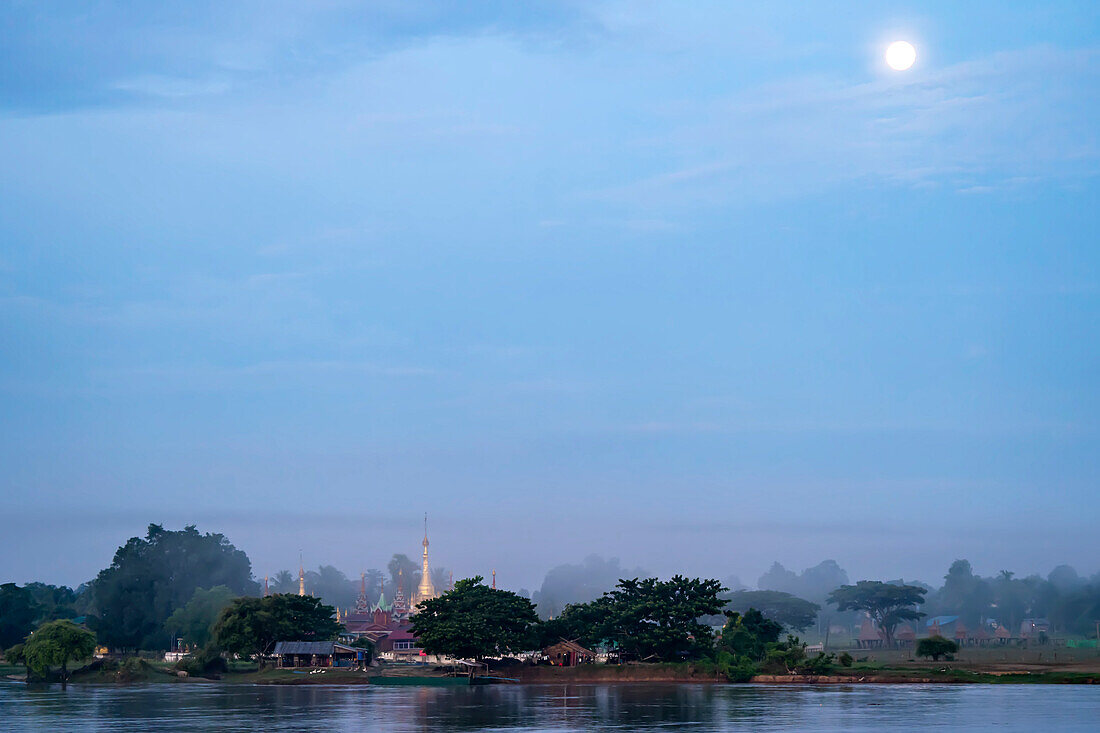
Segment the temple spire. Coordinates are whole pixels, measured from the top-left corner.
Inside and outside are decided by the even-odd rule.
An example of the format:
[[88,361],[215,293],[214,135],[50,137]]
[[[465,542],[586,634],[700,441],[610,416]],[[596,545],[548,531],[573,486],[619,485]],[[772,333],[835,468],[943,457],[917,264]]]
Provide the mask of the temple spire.
[[425,512],[424,519],[424,535],[422,543],[423,548],[422,557],[422,566],[420,584],[413,598],[413,605],[414,607],[424,600],[429,600],[437,597],[436,590],[432,582],[428,555],[429,543],[427,531],[427,515]]
[[303,557],[301,551],[300,552],[300,560],[299,583],[299,587],[298,596],[306,596],[305,589],[304,564]]

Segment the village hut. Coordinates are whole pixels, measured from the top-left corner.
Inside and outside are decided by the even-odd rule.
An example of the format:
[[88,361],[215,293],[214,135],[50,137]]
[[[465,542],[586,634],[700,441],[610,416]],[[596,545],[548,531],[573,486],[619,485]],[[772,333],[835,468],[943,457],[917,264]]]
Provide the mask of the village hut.
[[883,637],[880,631],[869,618],[862,622],[857,640],[858,647],[864,649],[877,648],[883,646]]
[[277,659],[277,667],[284,668],[351,666],[361,659],[364,650],[330,641],[281,641],[276,643],[273,654]]
[[587,664],[595,661],[596,653],[571,640],[563,639],[557,643],[543,649],[542,653],[554,666],[572,667],[582,664]]

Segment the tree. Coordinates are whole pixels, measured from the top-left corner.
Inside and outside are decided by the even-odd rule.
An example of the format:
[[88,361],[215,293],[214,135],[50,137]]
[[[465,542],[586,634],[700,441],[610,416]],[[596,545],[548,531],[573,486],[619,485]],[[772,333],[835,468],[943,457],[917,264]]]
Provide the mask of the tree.
[[540,589],[534,593],[533,600],[537,605],[540,616],[544,618],[556,617],[562,614],[566,606],[587,603],[595,600],[613,588],[620,578],[642,577],[648,574],[640,568],[624,569],[618,558],[605,559],[597,555],[590,555],[580,564],[565,564],[554,567],[546,575]]
[[235,599],[222,612],[213,629],[213,641],[222,650],[250,657],[269,653],[277,641],[323,641],[333,639],[342,628],[333,618],[335,610],[314,597],[289,594],[275,594],[263,598],[243,597]]
[[24,586],[39,607],[38,622],[60,619],[71,619],[79,615],[77,610],[78,600],[78,594],[71,588],[64,586],[56,586],[32,581]]
[[989,585],[985,580],[973,574],[972,567],[967,560],[955,560],[944,577],[944,584],[935,598],[942,612],[959,615],[963,617],[967,624],[976,625],[983,619],[988,617],[993,599],[993,595]]
[[111,566],[100,572],[92,586],[100,617],[98,632],[102,641],[112,647],[166,649],[169,638],[163,627],[169,616],[191,598],[196,589],[224,585],[237,595],[256,595],[260,587],[251,577],[251,564],[246,554],[236,548],[221,534],[200,534],[192,524],[179,531],[165,530],[161,525],[150,524],[145,538],[134,537],[116,551]]
[[590,648],[603,644],[606,624],[610,614],[610,600],[605,597],[591,602],[567,605],[560,615],[554,618],[540,621],[538,628],[540,648],[544,648],[565,639],[575,641],[583,646]]
[[3,656],[7,663],[15,665],[25,665],[26,661],[24,652],[25,646],[23,643],[18,643],[3,651]]
[[1085,580],[1081,578],[1075,569],[1067,564],[1056,566],[1049,574],[1047,580],[1060,592],[1064,593],[1073,591],[1085,584]]
[[700,617],[718,614],[724,605],[718,594],[725,590],[718,580],[691,579],[678,575],[667,581],[660,581],[656,578],[620,580],[616,588],[605,595],[601,605],[606,617],[599,628],[601,637],[613,643],[623,655],[643,660],[654,658],[668,660],[680,658],[698,658],[710,651],[713,645],[713,634],[710,627],[700,622]]
[[825,560],[815,566],[806,569],[800,573],[798,591],[793,595],[815,602],[824,602],[830,592],[838,587],[849,583],[849,578],[846,572],[833,560]]
[[931,657],[934,661],[938,661],[942,656],[954,654],[958,652],[958,645],[953,641],[940,636],[934,636],[920,639],[917,646],[916,655],[923,657]]
[[795,630],[802,631],[813,624],[820,607],[816,604],[783,592],[763,590],[765,591],[739,591],[732,594],[727,604],[729,610],[744,612],[752,608],[757,609],[766,617]]
[[298,592],[298,581],[297,576],[292,574],[289,570],[279,570],[274,576],[269,577],[269,592],[273,594],[294,593]]
[[412,633],[416,635],[425,651],[432,654],[443,654],[459,658],[475,659],[527,650],[535,643],[534,629],[538,619],[531,601],[512,592],[485,586],[481,576],[458,581],[454,589],[437,598],[422,602],[412,620]]
[[757,582],[757,587],[764,590],[772,590],[784,592],[793,593],[798,590],[798,575],[792,571],[786,569],[783,565],[776,561],[767,572],[760,577]]
[[[307,571],[305,575],[307,592],[334,607],[345,607],[354,606],[358,595],[359,582],[350,580],[342,571],[330,565],[319,566],[318,571]],[[298,591],[296,578],[294,584],[294,592]]]
[[370,664],[374,654],[374,645],[367,637],[359,637],[349,645],[355,648],[364,650],[364,658],[362,661],[365,666]]
[[377,603],[384,589],[383,586],[384,576],[383,572],[377,569],[368,569],[364,574],[363,579],[365,583],[368,603],[372,604]]
[[0,586],[0,649],[23,641],[33,629],[42,609],[35,601],[31,592],[26,587],[20,587],[14,583],[5,583]]
[[924,601],[925,589],[910,585],[899,585],[865,580],[853,585],[844,585],[831,592],[827,601],[837,606],[839,611],[853,610],[866,612],[884,633],[887,646],[893,646],[893,632],[898,624],[906,620],[916,620],[926,615],[913,608]]
[[751,608],[743,614],[736,612],[727,612],[727,622],[722,630],[720,646],[737,657],[745,657],[755,662],[764,658],[768,645],[778,642],[783,629],[781,624],[764,616],[758,609]]
[[796,637],[788,635],[785,641],[769,644],[765,657],[766,668],[770,667],[771,671],[784,672],[788,674],[811,674],[815,675],[828,674],[831,670],[836,657],[831,654],[818,653],[817,657],[808,657],[806,653],[807,644]]
[[187,644],[197,647],[205,647],[212,638],[212,630],[222,611],[237,596],[228,587],[222,585],[207,589],[197,588],[187,604],[175,610],[165,623],[165,628],[174,636],[181,636]]
[[387,566],[391,579],[391,589],[390,594],[391,600],[400,584],[406,599],[410,599],[420,583],[420,565],[411,561],[407,555],[398,553],[393,555]]
[[62,681],[67,680],[68,676],[67,664],[71,661],[85,659],[94,654],[96,643],[95,634],[67,620],[54,620],[41,626],[29,636],[23,647],[22,654],[29,671],[40,677],[44,677],[52,666],[60,666],[60,674]]

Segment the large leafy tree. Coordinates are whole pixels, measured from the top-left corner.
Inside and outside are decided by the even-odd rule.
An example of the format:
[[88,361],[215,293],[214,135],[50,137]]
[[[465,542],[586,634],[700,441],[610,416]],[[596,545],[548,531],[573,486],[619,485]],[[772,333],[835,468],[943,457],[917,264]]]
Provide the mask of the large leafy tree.
[[259,586],[251,577],[251,564],[246,554],[236,548],[222,534],[200,533],[192,524],[179,531],[166,530],[160,525],[150,524],[145,538],[134,537],[116,551],[111,566],[100,572],[92,586],[100,618],[98,629],[100,640],[112,647],[166,649],[170,638],[163,625],[172,613],[190,600],[196,589],[224,585],[237,595],[259,594]]
[[700,622],[701,617],[718,614],[725,603],[719,596],[724,589],[719,580],[690,579],[679,574],[666,582],[653,578],[620,580],[616,588],[606,594],[602,604],[604,620],[600,627],[600,635],[618,648],[621,655],[645,660],[654,658],[668,660],[684,657],[698,657],[712,649],[713,637],[710,627]]
[[538,619],[533,605],[530,600],[509,591],[491,588],[485,585],[481,576],[457,581],[454,589],[437,598],[422,602],[412,620],[412,631],[418,638],[421,645],[428,653],[441,654],[468,659],[477,659],[530,649],[536,642],[535,629]]
[[334,620],[334,608],[324,604],[316,597],[287,594],[276,594],[261,598],[247,597],[238,598],[223,610],[213,629],[213,641],[220,649],[245,656],[252,656],[270,653],[277,641],[322,641],[334,639],[343,627]]
[[970,563],[965,560],[955,560],[944,578],[944,585],[933,599],[937,604],[941,612],[960,615],[964,618],[967,624],[976,625],[981,619],[989,617],[992,607],[993,593],[988,582],[973,574]]
[[839,611],[853,610],[866,612],[884,633],[886,645],[892,646],[894,640],[893,633],[898,624],[907,620],[916,620],[926,615],[917,611],[914,607],[923,603],[927,589],[916,586],[864,580],[852,585],[845,585],[838,588],[829,595],[828,601],[837,606]]
[[186,643],[198,647],[204,647],[211,640],[214,626],[224,608],[228,606],[237,595],[226,586],[222,585],[207,589],[196,589],[190,600],[183,606],[175,610],[165,623],[165,629],[174,636],[182,637]]
[[728,613],[728,619],[722,631],[720,647],[738,657],[745,657],[754,662],[760,661],[764,658],[768,645],[777,643],[783,630],[780,623],[764,616],[763,612],[751,607],[744,614],[734,611]]
[[35,622],[43,609],[35,600],[30,590],[12,583],[0,584],[0,650],[22,641],[34,628]]
[[67,586],[57,586],[36,582],[26,583],[25,588],[30,592],[35,601],[40,607],[39,622],[58,619],[71,619],[79,615],[78,607],[81,603],[81,598],[77,592]]
[[22,649],[22,657],[29,670],[39,677],[44,677],[52,666],[59,666],[61,679],[65,681],[68,677],[68,662],[85,659],[94,653],[96,642],[95,634],[67,620],[55,620],[42,625],[29,636]]
[[567,605],[560,615],[540,622],[539,627],[540,648],[544,648],[564,639],[571,640],[590,648],[601,645],[606,641],[603,635],[606,633],[608,620],[611,614],[610,599],[605,596],[592,602]]
[[801,631],[812,625],[820,608],[817,604],[784,592],[776,591],[746,591],[732,593],[726,606],[729,610],[743,613],[755,608],[766,617],[787,627]]

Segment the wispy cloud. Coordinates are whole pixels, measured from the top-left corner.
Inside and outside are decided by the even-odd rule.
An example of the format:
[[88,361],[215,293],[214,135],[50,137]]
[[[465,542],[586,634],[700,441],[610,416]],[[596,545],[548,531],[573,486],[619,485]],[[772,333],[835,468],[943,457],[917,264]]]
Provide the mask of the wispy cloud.
[[649,144],[677,151],[683,165],[624,185],[592,192],[594,198],[673,206],[710,205],[796,196],[841,184],[909,186],[943,185],[971,195],[1051,180],[1071,181],[1100,173],[1100,131],[1078,90],[1096,87],[1100,79],[1100,51],[1038,47],[1002,53],[904,77],[853,83],[839,77],[805,76],[750,88],[731,97],[682,108],[665,136],[649,140]]

